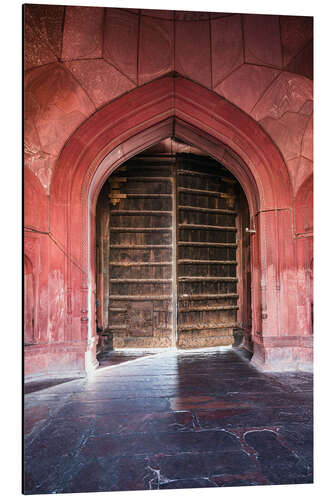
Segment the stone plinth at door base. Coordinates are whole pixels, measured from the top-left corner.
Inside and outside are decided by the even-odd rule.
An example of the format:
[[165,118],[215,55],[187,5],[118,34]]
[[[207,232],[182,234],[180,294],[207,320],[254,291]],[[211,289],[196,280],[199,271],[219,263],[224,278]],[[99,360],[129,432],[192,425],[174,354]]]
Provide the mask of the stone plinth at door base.
[[86,374],[88,377],[93,374],[98,367],[99,363],[96,358],[96,339],[94,338],[89,341],[87,350],[85,353],[85,370]]
[[[91,372],[98,364],[97,359],[94,363],[93,349],[89,348],[87,354],[87,342],[81,342],[69,343],[61,342],[63,343],[43,344],[35,344],[24,347],[24,378],[25,382],[43,378],[67,378],[86,377],[88,371]],[[87,357],[92,361],[87,364]]]
[[268,337],[259,342],[253,341],[253,355],[251,362],[255,367],[262,371],[274,371],[278,372],[285,371],[313,371],[313,336],[284,336],[282,337]]

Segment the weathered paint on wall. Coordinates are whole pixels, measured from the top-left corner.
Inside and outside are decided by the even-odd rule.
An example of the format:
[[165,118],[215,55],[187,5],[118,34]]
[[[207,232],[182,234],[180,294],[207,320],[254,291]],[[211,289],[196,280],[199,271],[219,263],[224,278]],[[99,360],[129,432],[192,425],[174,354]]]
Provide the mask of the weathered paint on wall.
[[[110,151],[114,150],[114,162],[124,159],[175,132],[184,139],[207,151],[218,159],[223,143],[229,146],[221,157],[241,183],[249,201],[251,216],[258,229],[252,237],[252,306],[255,359],[265,366],[305,366],[311,358],[312,326],[312,159],[312,55],[311,51],[312,19],[286,16],[232,15],[159,11],[90,8],[90,16],[83,15],[81,7],[27,5],[25,9],[25,236],[25,254],[31,262],[35,298],[34,345],[27,347],[25,373],[47,373],[83,372],[85,368],[85,352],[94,357],[94,339],[88,340],[89,308],[94,316],[94,305],[88,306],[88,288],[94,289],[88,250],[94,239],[88,240],[88,201],[89,184],[99,164]],[[91,214],[95,211],[94,204],[106,170],[91,193]],[[237,152],[244,164],[234,159]]]

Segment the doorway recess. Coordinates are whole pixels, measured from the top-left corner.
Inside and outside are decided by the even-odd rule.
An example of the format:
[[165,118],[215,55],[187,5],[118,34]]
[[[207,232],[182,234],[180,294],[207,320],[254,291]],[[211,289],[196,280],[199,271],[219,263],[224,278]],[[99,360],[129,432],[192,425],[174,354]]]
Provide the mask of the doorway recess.
[[[154,148],[127,161],[113,173],[103,187],[100,198],[107,201],[107,244],[103,243],[97,248],[97,288],[101,290],[101,301],[104,305],[104,314],[97,313],[98,321],[111,338],[113,349],[132,348],[192,348],[231,345],[234,341],[234,330],[242,323],[238,304],[248,303],[250,299],[244,297],[249,286],[244,287],[243,277],[248,275],[249,262],[245,263],[246,247],[244,225],[248,220],[244,215],[244,195],[238,182],[232,174],[218,162],[208,156],[191,152],[156,152]],[[98,218],[100,210],[97,205],[97,241],[99,241]],[[98,263],[103,261],[104,271]],[[104,277],[102,288],[100,276]]]

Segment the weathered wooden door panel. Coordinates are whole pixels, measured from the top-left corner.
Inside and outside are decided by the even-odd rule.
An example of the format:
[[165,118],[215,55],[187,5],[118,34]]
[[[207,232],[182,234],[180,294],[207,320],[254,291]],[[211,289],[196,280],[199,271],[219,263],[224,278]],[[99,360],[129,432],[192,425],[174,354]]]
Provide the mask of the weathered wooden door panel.
[[236,325],[237,304],[236,251],[236,234],[234,202],[235,198],[234,186],[235,180],[215,162],[210,160],[198,161],[197,158],[188,155],[177,157],[177,213],[178,241],[177,264],[178,298],[177,346],[185,348],[211,346],[229,344],[233,341],[233,329]]
[[127,163],[110,178],[110,200],[111,204],[110,219],[110,279],[109,324],[113,334],[113,344],[114,348],[139,347],[170,347],[172,337],[172,167],[173,159],[144,158],[136,158]]

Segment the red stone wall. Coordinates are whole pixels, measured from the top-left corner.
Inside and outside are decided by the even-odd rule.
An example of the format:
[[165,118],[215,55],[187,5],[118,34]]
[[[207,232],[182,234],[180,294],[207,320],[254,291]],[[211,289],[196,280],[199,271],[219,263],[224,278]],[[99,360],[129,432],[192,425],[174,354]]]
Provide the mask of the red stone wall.
[[24,219],[25,223],[24,242],[25,272],[25,306],[24,324],[28,323],[33,326],[31,331],[25,332],[25,359],[24,366],[26,378],[35,375],[66,376],[66,374],[84,374],[85,365],[82,356],[82,351],[86,346],[73,345],[71,333],[67,334],[70,329],[67,319],[67,298],[68,293],[66,279],[68,264],[68,260],[62,243],[58,241],[50,229],[49,218],[49,199],[37,178],[29,169],[25,168],[24,173]]
[[228,14],[188,12],[158,11],[87,7],[68,7],[28,5],[25,9],[25,69],[26,105],[27,121],[25,134],[27,163],[47,190],[50,185],[52,172],[58,155],[67,138],[92,113],[113,99],[140,85],[174,71],[214,91],[239,107],[261,124],[278,146],[287,162],[295,191],[311,172],[312,166],[312,30],[312,18],[304,17]]
[[[68,246],[68,235],[79,223],[79,218],[68,221],[60,209],[52,223],[49,216],[49,204],[54,174],[62,149],[80,126],[107,104],[139,87],[173,72],[199,84],[239,108],[266,132],[281,155],[287,167],[293,201],[292,212],[257,216],[273,228],[278,217],[280,249],[272,248],[272,261],[283,278],[277,285],[282,296],[283,310],[271,311],[269,319],[285,331],[296,358],[310,357],[309,341],[303,346],[299,340],[299,334],[309,335],[311,330],[312,292],[312,235],[311,182],[313,167],[312,138],[313,134],[312,47],[312,19],[303,17],[160,11],[108,8],[28,5],[24,8],[25,54],[25,252],[31,263],[35,297],[34,346],[27,348],[26,373],[79,371],[84,369],[83,353],[86,349],[85,320],[89,313],[73,292],[74,286],[82,284],[81,251]],[[284,230],[292,240],[297,267],[288,262],[289,248],[285,248]],[[280,266],[277,254],[285,255],[284,265]],[[267,314],[254,308],[253,315]],[[115,103],[113,120],[117,118],[117,108]],[[253,270],[253,280],[260,282]]]

